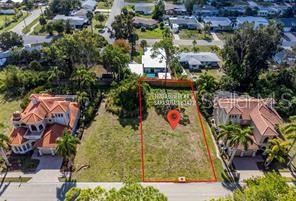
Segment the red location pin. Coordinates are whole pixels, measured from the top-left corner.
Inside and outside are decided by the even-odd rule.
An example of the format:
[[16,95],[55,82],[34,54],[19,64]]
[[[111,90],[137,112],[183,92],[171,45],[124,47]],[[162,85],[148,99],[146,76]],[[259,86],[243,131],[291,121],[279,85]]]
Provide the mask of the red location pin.
[[181,115],[178,110],[170,110],[167,115],[167,119],[170,124],[171,128],[174,130],[179,123],[179,122],[181,119]]

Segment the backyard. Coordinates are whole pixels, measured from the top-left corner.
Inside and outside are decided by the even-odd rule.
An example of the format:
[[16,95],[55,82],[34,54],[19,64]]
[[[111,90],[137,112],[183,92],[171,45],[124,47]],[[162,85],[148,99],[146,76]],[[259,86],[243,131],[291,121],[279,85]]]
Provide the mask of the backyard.
[[200,40],[207,40],[209,41],[213,39],[211,35],[209,34],[199,33],[199,31],[197,30],[188,30],[184,29],[180,31],[179,36],[181,39]]
[[[139,124],[138,118],[129,119],[121,118],[110,113],[105,110],[105,103],[103,102],[94,121],[85,131],[75,159],[75,171],[72,178],[78,181],[102,181],[106,182],[131,180],[136,181],[141,181],[141,142],[138,128]],[[189,116],[191,123],[186,126],[180,126],[173,133],[164,117],[157,113],[154,107],[148,108],[148,116],[143,122],[143,129],[145,137],[145,164],[146,178],[154,178],[175,179],[179,176],[185,176],[192,179],[213,179],[213,175],[208,157],[201,130],[197,121],[196,107],[190,107],[186,112]],[[208,125],[204,122],[206,129],[206,134],[218,179],[222,169],[221,162],[217,159],[213,141],[212,140]]]

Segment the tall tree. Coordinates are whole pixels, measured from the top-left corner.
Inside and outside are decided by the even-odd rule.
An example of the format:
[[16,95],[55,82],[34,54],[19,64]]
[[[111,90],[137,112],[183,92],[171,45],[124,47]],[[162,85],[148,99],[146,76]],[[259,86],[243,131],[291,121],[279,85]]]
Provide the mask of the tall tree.
[[160,20],[162,19],[164,14],[165,14],[165,4],[163,0],[158,0],[153,11],[152,18],[155,19]]
[[134,32],[133,19],[133,18],[135,14],[132,12],[126,11],[122,11],[122,12],[120,15],[116,16],[114,21],[111,26],[115,33],[115,38],[118,39],[129,39]]
[[60,84],[60,80],[62,76],[65,76],[65,72],[61,70],[56,66],[54,67],[52,67],[48,72],[49,76],[48,77],[48,81],[55,81],[59,86]]
[[229,161],[229,165],[231,165],[237,150],[238,146],[241,145],[243,146],[244,150],[247,150],[250,144],[253,144],[253,141],[251,137],[252,133],[252,129],[251,127],[247,127],[247,128],[240,129],[233,133],[229,138],[229,146],[233,147],[232,154]]
[[130,39],[128,39],[131,45],[131,60],[132,60],[134,55],[136,52],[136,43],[139,38],[137,34],[136,33],[132,33],[129,38]]
[[80,91],[85,90],[91,94],[92,94],[92,89],[95,85],[96,81],[96,76],[91,72],[83,66],[76,68],[73,74],[71,79],[74,80],[77,85],[77,87],[79,90]]
[[187,11],[187,12],[191,14],[193,10],[193,7],[195,3],[195,0],[185,0],[184,3],[185,7]]
[[144,51],[147,46],[147,41],[145,40],[141,40],[140,45],[140,46],[143,50],[143,53]]
[[57,139],[57,154],[62,157],[68,161],[68,167],[71,166],[71,162],[70,161],[72,160],[76,153],[76,148],[78,143],[79,145],[80,141],[77,137],[76,137],[72,135],[72,134],[65,130],[64,133],[64,135],[62,137]]
[[104,49],[102,56],[103,60],[103,64],[106,69],[114,74],[117,80],[120,80],[124,78],[125,76],[125,72],[127,72],[128,68],[127,68],[129,61],[129,56],[125,53],[124,53],[122,49],[116,46],[110,45]]
[[4,32],[0,34],[0,48],[5,51],[8,50],[13,47],[19,47],[23,45],[23,40],[21,36],[14,32],[8,31],[10,32]]
[[96,14],[95,15],[95,20],[99,21],[102,26],[103,21],[104,22],[106,18],[106,16],[104,14],[98,13]]
[[254,29],[253,24],[245,24],[242,28],[235,32],[233,36],[227,38],[224,47],[222,51],[222,55],[224,62],[223,68],[227,76],[234,81],[232,82],[239,85],[235,87],[235,90],[244,91],[249,90],[254,84],[258,79],[259,73],[263,70],[268,68],[268,61],[275,53],[280,43],[281,37],[281,32],[279,26],[274,24],[267,26]]
[[94,16],[93,13],[94,12],[88,11],[86,15],[87,18],[89,22],[91,27],[91,31],[93,32],[93,25],[92,20]]
[[163,32],[163,38],[161,41],[157,42],[153,45],[153,56],[160,56],[164,59],[166,64],[165,73],[165,84],[166,82],[167,78],[167,74],[170,70],[170,67],[171,63],[176,55],[177,51],[176,47],[174,47],[172,34],[167,30],[169,29],[165,29]]
[[[288,119],[290,119],[290,123],[289,123],[282,128],[281,130],[285,137],[287,139],[292,141],[291,145],[288,151],[289,154],[294,147],[296,142],[296,116],[293,116]],[[296,152],[295,152],[290,159],[289,164],[294,160],[296,156]]]

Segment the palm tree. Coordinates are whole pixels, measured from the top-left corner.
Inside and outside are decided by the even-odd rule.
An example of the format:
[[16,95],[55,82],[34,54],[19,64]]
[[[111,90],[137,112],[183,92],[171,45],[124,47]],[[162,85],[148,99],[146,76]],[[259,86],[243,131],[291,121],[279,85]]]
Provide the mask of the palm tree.
[[70,167],[71,160],[76,153],[76,148],[78,143],[79,145],[80,141],[79,138],[78,138],[74,136],[70,133],[68,131],[64,131],[64,133],[63,137],[57,139],[57,154],[62,157],[66,160],[68,161],[68,167]]
[[65,73],[57,67],[56,66],[54,67],[50,70],[49,71],[48,81],[56,81],[59,86],[60,86],[60,78],[65,75]]
[[[294,146],[296,142],[296,116],[293,116],[289,118],[291,122],[283,127],[281,130],[284,135],[287,139],[292,140],[291,146],[290,147],[288,151],[289,154],[290,152]],[[293,161],[296,156],[296,151],[291,158],[289,162],[289,164]]]
[[[6,165],[9,166],[11,165],[10,162],[9,162],[5,152],[5,149],[7,149],[8,145],[9,138],[4,134],[0,133],[0,154],[4,160]],[[4,128],[4,126],[1,122],[0,127],[0,128]]]
[[73,80],[77,81],[78,88],[81,92],[84,89],[86,89],[90,91],[91,93],[91,87],[95,85],[96,80],[95,76],[84,67],[80,67],[76,69],[72,77]]
[[267,158],[265,162],[265,167],[267,167],[275,160],[280,163],[285,163],[288,153],[288,147],[290,146],[290,142],[284,141],[280,139],[273,139],[269,141],[269,146],[265,151],[266,155],[267,153]]
[[89,100],[89,97],[87,93],[83,91],[84,92],[77,92],[77,100],[82,107],[82,111],[84,109],[86,102],[90,101]]
[[247,150],[249,145],[254,143],[253,142],[251,135],[252,135],[252,129],[251,127],[247,127],[247,128],[240,129],[236,129],[234,133],[229,137],[229,146],[233,147],[232,154],[229,161],[229,165],[231,165],[237,150],[237,148],[239,145],[243,145],[244,146],[244,150]]
[[219,126],[220,130],[219,135],[218,133],[217,138],[218,140],[222,139],[224,144],[226,145],[228,141],[229,140],[231,135],[236,132],[239,132],[237,131],[241,128],[236,124],[233,124],[229,123],[231,124],[221,125]]

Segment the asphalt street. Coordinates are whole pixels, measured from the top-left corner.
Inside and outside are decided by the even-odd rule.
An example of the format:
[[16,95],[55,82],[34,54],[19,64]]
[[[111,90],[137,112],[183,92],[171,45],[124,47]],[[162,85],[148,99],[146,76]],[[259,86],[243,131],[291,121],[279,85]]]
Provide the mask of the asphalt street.
[[[46,201],[63,200],[66,192],[70,188],[75,186],[82,188],[93,188],[99,185],[103,187],[108,190],[112,188],[120,188],[123,184],[114,182],[112,183],[61,183],[55,182],[57,183],[3,183],[0,187],[0,200],[3,201]],[[143,186],[152,185],[158,189],[168,197],[169,201],[196,201],[209,200],[213,198],[223,197],[228,195],[232,192],[226,188],[220,183],[191,183],[187,184],[165,183],[144,183]]]

